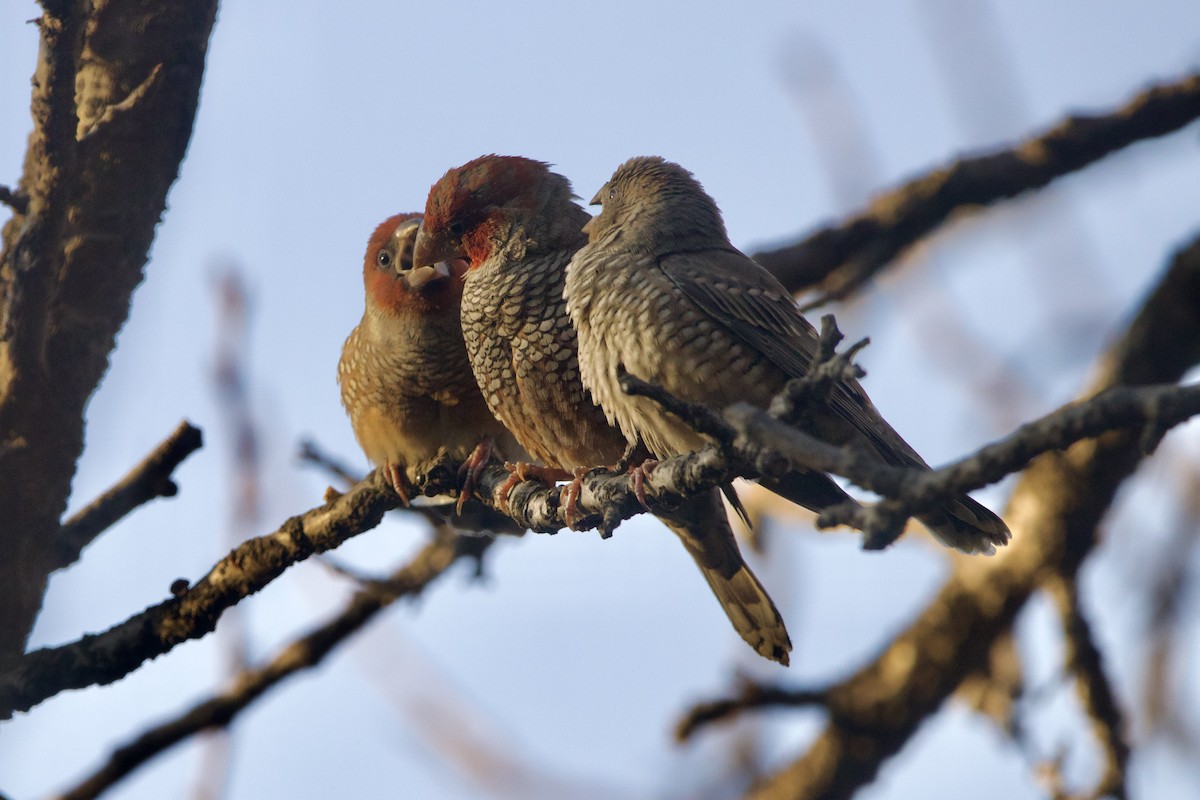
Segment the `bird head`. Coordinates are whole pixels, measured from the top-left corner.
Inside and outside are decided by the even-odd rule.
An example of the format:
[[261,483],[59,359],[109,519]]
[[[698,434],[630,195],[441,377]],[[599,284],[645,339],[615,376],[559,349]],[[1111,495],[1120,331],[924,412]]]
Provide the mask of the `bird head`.
[[432,266],[414,266],[413,255],[414,244],[421,221],[421,214],[408,213],[393,216],[379,225],[370,238],[364,260],[364,281],[368,305],[395,315],[407,311],[427,312],[450,306],[461,294],[461,279],[467,265],[460,259],[444,260]]
[[713,200],[689,171],[658,156],[633,157],[621,165],[590,201],[590,205],[602,205],[601,212],[582,228],[592,242],[608,238],[631,246],[662,249],[722,245],[728,241],[720,211]]
[[525,250],[560,246],[563,241],[582,240],[580,230],[587,215],[574,203],[569,182],[542,162],[515,156],[485,155],[447,172],[430,190],[424,217],[415,247],[414,262],[420,265],[434,264],[449,258],[465,258],[473,270],[490,257],[496,249],[520,234]]

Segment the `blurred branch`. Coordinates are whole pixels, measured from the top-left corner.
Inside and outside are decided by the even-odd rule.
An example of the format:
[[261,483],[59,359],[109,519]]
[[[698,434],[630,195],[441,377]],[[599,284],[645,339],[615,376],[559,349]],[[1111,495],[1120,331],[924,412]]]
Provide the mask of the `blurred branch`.
[[1112,797],[1123,800],[1128,796],[1125,778],[1130,751],[1124,732],[1125,722],[1112,688],[1104,672],[1101,654],[1092,634],[1091,628],[1079,604],[1078,589],[1075,579],[1059,579],[1047,580],[1047,588],[1057,607],[1062,621],[1068,671],[1073,674],[1083,710],[1089,721],[1104,758],[1103,773],[1088,798]]
[[339,480],[345,485],[350,486],[358,482],[360,478],[355,475],[354,471],[343,462],[326,453],[313,439],[307,438],[300,441],[299,450],[297,456],[301,462],[312,465],[328,473]]
[[[758,800],[851,797],[859,788],[873,780],[883,762],[903,748],[918,727],[970,675],[985,667],[993,642],[1011,629],[1015,616],[1044,578],[1057,575],[1072,579],[1098,540],[1098,528],[1118,488],[1144,457],[1137,433],[1128,431],[1076,443],[1065,452],[1048,453],[1034,460],[1015,488],[1006,519],[1014,533],[1013,542],[993,559],[959,559],[949,580],[912,625],[896,637],[876,660],[828,691],[830,719],[810,749],[747,795]],[[1200,238],[1176,253],[1168,269],[1124,335],[1106,355],[1090,396],[1122,384],[1176,381],[1200,361]]]
[[755,254],[753,258],[771,271],[793,292],[815,290],[821,294],[808,307],[847,297],[907,249],[946,222],[955,212],[986,205],[1042,188],[1055,179],[1087,167],[1107,155],[1142,140],[1167,135],[1200,118],[1200,75],[1190,75],[1176,82],[1149,88],[1124,106],[1105,115],[1069,117],[1056,126],[1009,149],[961,159],[876,197],[864,211],[842,223],[815,231],[795,245]]
[[0,204],[7,206],[16,214],[21,215],[27,215],[29,210],[29,203],[28,199],[25,195],[15,192],[7,186],[0,185]]
[[193,3],[147,3],[131,0],[92,3],[79,0],[45,0],[38,24],[41,45],[32,83],[31,108],[33,127],[16,196],[22,198],[4,229],[0,266],[0,520],[0,550],[9,556],[0,560],[0,663],[19,657],[41,602],[49,573],[60,565],[57,535],[83,442],[83,410],[106,370],[117,333],[127,318],[132,292],[142,279],[148,251],[191,135],[216,0]]
[[463,554],[457,537],[440,535],[429,543],[407,564],[395,571],[389,579],[366,583],[353,596],[343,611],[332,619],[286,646],[267,663],[242,671],[227,689],[196,705],[180,716],[147,730],[130,743],[115,750],[101,768],[73,788],[60,795],[60,800],[83,800],[96,797],[135,769],[175,744],[202,730],[227,726],[237,715],[269,690],[293,674],[318,666],[335,647],[361,628],[381,611],[402,597],[418,594],[439,577]]
[[682,742],[687,740],[701,728],[711,723],[720,721],[746,710],[768,707],[824,706],[826,698],[824,690],[791,689],[761,684],[743,679],[738,692],[733,697],[697,704],[688,711],[675,727],[675,740]]
[[399,499],[376,471],[350,491],[331,502],[288,520],[276,532],[246,541],[234,549],[193,586],[105,631],[69,644],[29,652],[0,675],[0,719],[10,718],[15,711],[25,711],[63,690],[115,682],[148,660],[168,652],[183,641],[200,638],[212,631],[223,612],[247,596],[261,590],[290,566],[315,554],[335,548],[348,539],[378,525],[385,512],[397,506]]
[[1174,479],[1173,493],[1177,499],[1178,512],[1173,516],[1170,535],[1163,547],[1146,592],[1150,608],[1146,634],[1149,641],[1141,691],[1146,729],[1151,732],[1162,731],[1183,746],[1200,750],[1195,721],[1179,697],[1178,666],[1187,662],[1183,640],[1188,615],[1185,601],[1194,582],[1192,566],[1200,539],[1200,464],[1194,447],[1174,454],[1174,458],[1164,466],[1163,473]]
[[137,507],[157,497],[173,497],[179,489],[170,477],[180,463],[203,445],[202,432],[185,420],[153,451],[118,483],[75,514],[63,525],[58,534],[59,569],[77,562],[83,549],[99,535]]

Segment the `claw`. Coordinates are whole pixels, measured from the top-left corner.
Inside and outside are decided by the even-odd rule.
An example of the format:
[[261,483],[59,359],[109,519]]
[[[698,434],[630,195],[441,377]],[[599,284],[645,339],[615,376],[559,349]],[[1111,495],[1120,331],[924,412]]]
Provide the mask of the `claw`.
[[464,478],[456,506],[456,513],[461,516],[464,503],[470,498],[484,468],[491,459],[494,449],[494,442],[489,438],[485,438],[475,448],[466,461],[460,466],[459,475]]
[[645,510],[650,511],[646,498],[644,485],[646,477],[653,472],[654,469],[659,463],[656,459],[648,458],[639,465],[630,469],[630,475],[632,486],[635,496],[641,505]]
[[590,470],[586,467],[581,466],[574,469],[572,481],[565,486],[560,494],[560,504],[564,509],[564,519],[567,525],[568,529],[575,530],[575,526],[579,519],[578,501],[582,491],[582,481],[584,477]]
[[397,464],[391,463],[387,463],[384,468],[385,474],[389,482],[400,499],[403,506],[406,507],[410,506],[407,480]]
[[573,479],[573,475],[563,470],[522,462],[514,463],[506,462],[504,467],[511,472],[508,478],[496,491],[499,496],[498,505],[501,511],[509,514],[509,497],[512,490],[520,483],[527,480],[536,480],[549,487],[553,486],[557,481]]

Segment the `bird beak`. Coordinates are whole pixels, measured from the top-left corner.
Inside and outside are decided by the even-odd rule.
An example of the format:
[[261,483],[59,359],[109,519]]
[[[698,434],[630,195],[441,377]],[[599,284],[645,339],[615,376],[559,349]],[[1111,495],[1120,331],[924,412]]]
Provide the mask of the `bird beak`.
[[603,205],[603,198],[606,194],[609,185],[606,182],[589,202],[589,205]]
[[440,237],[430,234],[423,221],[414,242],[413,259],[414,268],[434,265],[440,262],[445,262],[465,256],[461,251],[461,244],[457,242],[447,241]]
[[423,266],[414,268],[408,276],[408,284],[410,289],[419,289],[427,284],[450,277],[452,273],[450,264],[445,261],[440,261],[431,266]]

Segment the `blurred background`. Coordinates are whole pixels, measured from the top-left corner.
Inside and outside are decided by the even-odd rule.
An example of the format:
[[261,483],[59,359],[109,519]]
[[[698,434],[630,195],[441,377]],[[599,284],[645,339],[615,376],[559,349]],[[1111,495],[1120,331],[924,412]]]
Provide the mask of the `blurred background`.
[[[1173,79],[1200,65],[1200,7],[1192,0],[1141,2],[933,0],[826,3],[644,3],[321,3],[301,0],[287,5],[225,2],[214,31],[195,132],[109,373],[88,410],[87,449],[74,482],[72,508],[85,504],[135,464],[184,417],[205,429],[206,447],[178,470],[179,497],[146,506],[95,542],[78,565],[55,576],[30,646],[64,643],[106,628],[164,597],[175,578],[198,579],[235,544],[319,503],[331,477],[296,458],[303,438],[366,472],[334,383],[340,346],[362,311],[361,258],[371,229],[391,213],[422,209],[428,187],[448,168],[490,151],[548,160],[588,198],[627,156],[658,153],[691,169],[723,208],[732,240],[748,252],[785,243],[862,207],[872,195],[961,155],[1005,145],[1075,112],[1111,110],[1151,82]],[[796,645],[789,671],[759,660],[735,635],[673,535],[649,518],[628,522],[607,542],[590,532],[506,539],[490,550],[479,579],[465,563],[415,602],[402,602],[317,669],[284,684],[239,718],[226,737],[190,740],[118,786],[111,797],[719,798],[737,795],[754,775],[787,764],[819,729],[816,712],[779,710],[706,731],[685,747],[672,743],[671,727],[691,703],[726,692],[737,674],[817,686],[856,670],[920,610],[948,571],[947,557],[917,530],[882,555],[860,552],[855,535],[814,531],[811,518],[778,508],[760,530],[766,552],[754,567],[780,606]],[[933,465],[955,458],[1070,399],[1177,245],[1195,234],[1200,217],[1200,146],[1195,125],[1173,136],[1135,146],[1031,196],[949,225],[850,303],[830,307],[849,338],[873,338],[861,359],[875,403]],[[1200,704],[1197,551],[1197,476],[1200,447],[1194,423],[1171,434],[1110,515],[1107,540],[1085,568],[1083,598],[1139,746],[1130,768],[1134,797],[1184,797],[1200,793]],[[338,609],[355,585],[312,560],[295,568],[223,619],[217,635],[182,646],[112,686],[65,693],[0,727],[0,791],[22,800],[64,788],[149,724],[175,715],[222,684],[234,664],[258,661]],[[1060,759],[1064,778],[1083,788],[1094,780],[1099,758],[1062,671],[1057,621],[1047,602],[1033,602],[1021,616],[1018,642],[1028,673],[1020,744],[965,708],[949,703],[883,771],[861,798],[1036,798],[1038,765]],[[17,184],[29,128],[29,89],[37,45],[34,2],[0,4],[0,184]],[[426,540],[424,525],[396,513],[336,554],[369,574],[386,573]],[[1006,484],[979,495],[1002,512]]]

